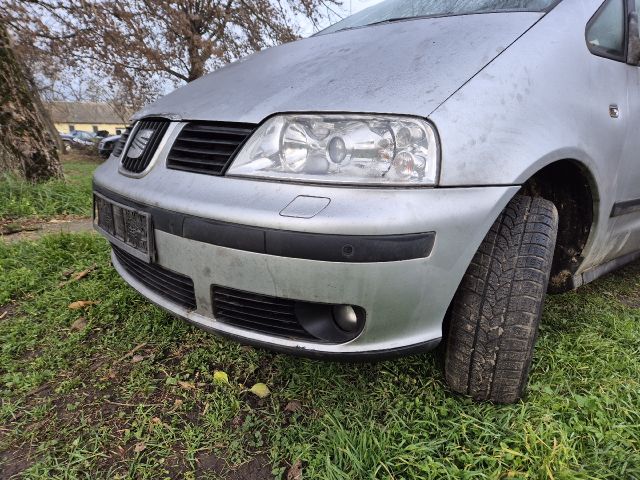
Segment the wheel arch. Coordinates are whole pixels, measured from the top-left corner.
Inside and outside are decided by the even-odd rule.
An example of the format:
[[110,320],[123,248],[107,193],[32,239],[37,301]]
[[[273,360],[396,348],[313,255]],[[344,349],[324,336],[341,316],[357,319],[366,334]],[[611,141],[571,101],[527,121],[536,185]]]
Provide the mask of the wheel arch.
[[579,160],[570,158],[565,158],[548,163],[534,173],[523,183],[519,193],[526,195],[545,198],[555,204],[559,215],[558,233],[549,285],[549,292],[563,292],[573,288],[573,276],[584,259],[585,253],[598,221],[599,192],[595,177],[587,165]]

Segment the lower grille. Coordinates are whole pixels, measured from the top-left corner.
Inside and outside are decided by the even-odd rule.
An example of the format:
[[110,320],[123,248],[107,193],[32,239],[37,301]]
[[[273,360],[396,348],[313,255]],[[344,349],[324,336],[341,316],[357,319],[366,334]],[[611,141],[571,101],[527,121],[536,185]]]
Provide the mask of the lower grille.
[[218,321],[257,332],[284,337],[318,341],[318,339],[303,329],[297,319],[295,311],[295,301],[291,300],[249,293],[237,290],[219,287],[212,287],[212,299],[214,316]]
[[196,309],[196,304],[193,280],[188,277],[177,273],[154,264],[147,263],[137,258],[112,244],[112,248],[116,258],[122,267],[131,275],[147,287],[168,300],[189,309]]

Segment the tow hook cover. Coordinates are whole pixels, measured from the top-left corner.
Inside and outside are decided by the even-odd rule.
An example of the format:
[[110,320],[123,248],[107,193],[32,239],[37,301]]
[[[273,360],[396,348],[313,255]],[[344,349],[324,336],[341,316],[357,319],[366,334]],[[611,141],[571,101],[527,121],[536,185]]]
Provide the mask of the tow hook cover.
[[285,217],[304,218],[311,218],[315,216],[327,207],[331,201],[330,198],[301,195],[292,200],[284,209],[280,211],[280,215]]

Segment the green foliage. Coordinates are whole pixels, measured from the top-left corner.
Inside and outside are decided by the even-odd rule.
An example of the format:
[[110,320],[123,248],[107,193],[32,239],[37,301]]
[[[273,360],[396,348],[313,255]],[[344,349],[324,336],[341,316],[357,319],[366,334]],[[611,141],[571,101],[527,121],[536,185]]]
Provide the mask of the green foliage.
[[50,217],[56,215],[75,215],[90,216],[92,207],[91,184],[91,178],[93,171],[98,164],[96,159],[92,157],[86,157],[72,156],[65,159],[63,165],[66,180],[51,180],[41,183],[33,183],[8,175],[0,175],[0,220],[21,217]]
[[[24,458],[24,478],[165,478],[173,475],[186,478],[225,478],[230,468],[242,472],[251,458],[267,458],[275,475],[286,478],[287,467],[302,459],[304,479],[441,479],[510,478],[605,479],[640,478],[640,263],[571,293],[548,298],[526,400],[510,407],[475,403],[447,391],[437,353],[372,364],[349,364],[312,361],[245,347],[196,329],[149,304],[121,281],[109,264],[108,244],[95,235],[56,235],[34,243],[0,244],[0,306],[0,316],[12,299],[11,312],[0,323],[0,468]],[[70,271],[81,272],[95,263],[98,267],[83,279],[60,286]],[[261,399],[248,390],[258,382],[267,385],[271,395]],[[81,310],[70,310],[67,305],[81,299],[101,302]],[[80,316],[87,318],[86,328],[75,330],[70,327]],[[229,382],[220,381],[222,371]]]

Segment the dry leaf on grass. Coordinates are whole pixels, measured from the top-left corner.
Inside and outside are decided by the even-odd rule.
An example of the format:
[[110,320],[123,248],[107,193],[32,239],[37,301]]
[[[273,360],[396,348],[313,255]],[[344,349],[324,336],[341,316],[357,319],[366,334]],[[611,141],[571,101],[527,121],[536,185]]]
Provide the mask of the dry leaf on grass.
[[118,362],[122,361],[127,358],[134,355],[136,352],[143,348],[147,345],[147,342],[143,342],[135,347],[118,360]]
[[153,432],[155,428],[162,425],[162,422],[160,418],[158,417],[153,417],[150,422],[148,429],[151,432]]
[[291,400],[293,401],[288,402],[284,409],[285,412],[295,412],[301,409],[302,407],[302,403],[296,400]]
[[176,399],[175,398],[173,407],[172,409],[168,411],[168,413],[172,413],[179,409],[183,404],[183,401],[180,399]]
[[178,384],[182,389],[187,390],[195,390],[196,387],[194,383],[185,381],[178,381]]
[[298,459],[288,470],[286,479],[289,480],[302,480],[302,464],[301,460]]
[[136,443],[134,447],[134,452],[139,453],[145,450],[146,448],[146,444],[143,442],[138,442],[140,443]]
[[74,269],[70,268],[68,269],[67,269],[62,272],[62,277],[63,275],[66,279],[74,273]]
[[132,363],[138,363],[144,360],[145,357],[143,355],[139,355],[138,353],[138,355],[134,355],[131,360]]
[[69,304],[68,308],[74,310],[85,308],[99,303],[99,301],[78,300],[80,301],[71,302],[73,303]]
[[251,387],[250,392],[259,397],[260,398],[265,398],[269,396],[270,392],[269,388],[263,383],[256,383]]
[[[84,278],[90,274],[91,272],[97,268],[97,264],[93,264],[92,266],[82,271],[73,274],[69,280],[64,281],[59,284],[59,287],[62,287],[69,283],[80,280]],[[70,275],[66,275],[64,276],[68,276]]]
[[241,415],[238,415],[233,418],[231,423],[232,427],[236,428],[240,427],[244,423],[243,419]]
[[87,321],[85,317],[80,317],[73,322],[70,328],[74,331],[80,331],[84,330],[87,326]]

